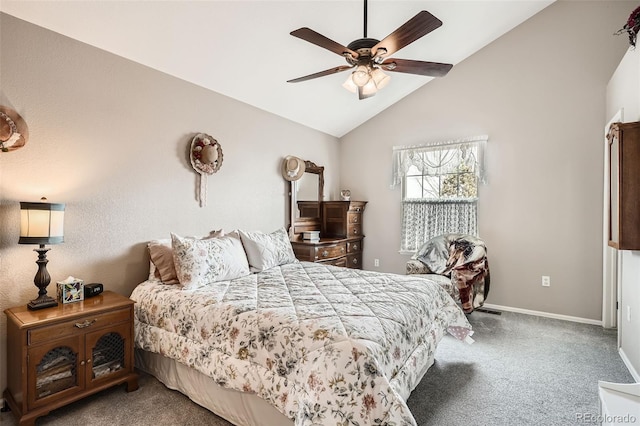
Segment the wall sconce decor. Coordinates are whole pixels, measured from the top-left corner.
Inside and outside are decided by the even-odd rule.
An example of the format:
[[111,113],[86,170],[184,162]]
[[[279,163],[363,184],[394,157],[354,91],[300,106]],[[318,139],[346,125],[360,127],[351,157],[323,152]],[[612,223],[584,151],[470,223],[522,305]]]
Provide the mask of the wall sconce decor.
[[197,198],[201,207],[206,206],[207,184],[207,176],[217,172],[221,167],[223,159],[223,153],[220,144],[212,137],[203,133],[198,133],[192,140],[189,152],[191,164],[194,169],[199,175]]
[[14,110],[0,105],[0,152],[7,152],[15,150],[25,145],[28,139],[28,128],[23,118]]
[[33,250],[39,254],[36,262],[38,269],[33,282],[39,290],[38,297],[29,302],[27,308],[34,310],[58,305],[55,299],[47,295],[46,289],[50,282],[51,278],[46,268],[48,261],[45,254],[51,249],[45,247],[46,244],[56,244],[64,242],[63,226],[65,205],[57,203],[48,203],[44,197],[38,202],[20,202],[21,218],[19,244],[36,244],[40,247]]

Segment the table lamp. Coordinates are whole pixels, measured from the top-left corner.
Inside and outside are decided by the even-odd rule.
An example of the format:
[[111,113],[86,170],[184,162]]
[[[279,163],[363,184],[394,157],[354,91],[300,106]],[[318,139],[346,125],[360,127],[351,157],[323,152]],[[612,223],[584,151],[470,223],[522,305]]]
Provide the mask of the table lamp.
[[50,282],[51,278],[46,268],[48,261],[45,254],[51,249],[45,248],[45,244],[56,244],[64,242],[63,228],[65,204],[46,203],[46,198],[42,197],[41,202],[20,202],[21,214],[21,220],[19,244],[38,244],[39,248],[33,249],[39,254],[36,262],[38,269],[33,282],[39,290],[38,297],[28,303],[27,308],[34,310],[58,305],[55,299],[47,295],[46,289]]

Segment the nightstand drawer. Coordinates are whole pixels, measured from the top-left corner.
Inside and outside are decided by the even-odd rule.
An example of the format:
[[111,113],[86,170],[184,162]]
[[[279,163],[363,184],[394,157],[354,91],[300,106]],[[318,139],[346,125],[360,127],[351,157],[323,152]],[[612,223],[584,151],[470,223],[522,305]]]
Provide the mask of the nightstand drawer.
[[345,255],[346,251],[346,243],[341,243],[339,244],[326,246],[316,247],[315,250],[316,254],[314,258],[320,261],[325,259],[329,259],[339,257]]
[[32,345],[64,337],[66,337],[96,328],[123,322],[130,320],[130,310],[127,308],[105,313],[92,315],[88,315],[76,319],[29,330],[28,333],[28,345]]

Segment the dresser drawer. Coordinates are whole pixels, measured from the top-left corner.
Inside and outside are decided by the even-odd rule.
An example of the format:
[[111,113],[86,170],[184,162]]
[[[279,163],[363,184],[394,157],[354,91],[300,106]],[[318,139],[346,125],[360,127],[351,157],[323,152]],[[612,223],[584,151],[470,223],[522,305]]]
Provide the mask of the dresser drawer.
[[333,259],[325,261],[319,262],[319,263],[337,266],[342,267],[347,267],[347,259],[344,255],[343,257]]
[[350,237],[354,237],[361,236],[362,234],[362,225],[360,224],[352,224],[350,223],[347,227],[347,236]]
[[353,241],[347,242],[347,253],[351,254],[352,253],[362,252],[363,248],[362,246],[363,242],[363,240],[356,240],[358,241]]
[[110,312],[93,315],[88,315],[72,320],[50,325],[32,329],[28,331],[28,345],[32,345],[61,338],[70,336],[93,328],[97,328],[130,320],[130,309],[126,308]]
[[346,251],[346,243],[340,243],[338,244],[325,246],[315,247],[315,259],[319,261],[339,257],[345,255]]
[[347,265],[345,265],[349,268],[360,269],[362,268],[362,253],[354,253],[352,254],[348,254],[347,257]]
[[364,210],[366,202],[360,202],[354,201],[349,203],[349,206],[348,211],[351,212],[362,213]]
[[355,213],[349,212],[347,215],[347,220],[349,224],[358,224],[362,222],[362,213]]

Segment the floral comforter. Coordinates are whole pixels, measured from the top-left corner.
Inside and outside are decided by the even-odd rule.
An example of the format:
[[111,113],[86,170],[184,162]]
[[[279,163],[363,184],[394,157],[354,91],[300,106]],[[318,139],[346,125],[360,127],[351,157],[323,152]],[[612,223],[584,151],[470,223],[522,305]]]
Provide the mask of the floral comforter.
[[135,288],[131,296],[135,302],[135,342],[137,347],[174,359],[211,377],[222,387],[258,394],[299,425],[337,424],[352,425],[416,425],[405,401],[432,363],[436,346],[446,331],[461,339],[471,335],[471,327],[459,307],[439,285],[420,277],[380,273],[304,262],[295,262],[230,281],[217,282],[203,289],[184,291],[178,286],[165,284],[154,280],[146,281]]

